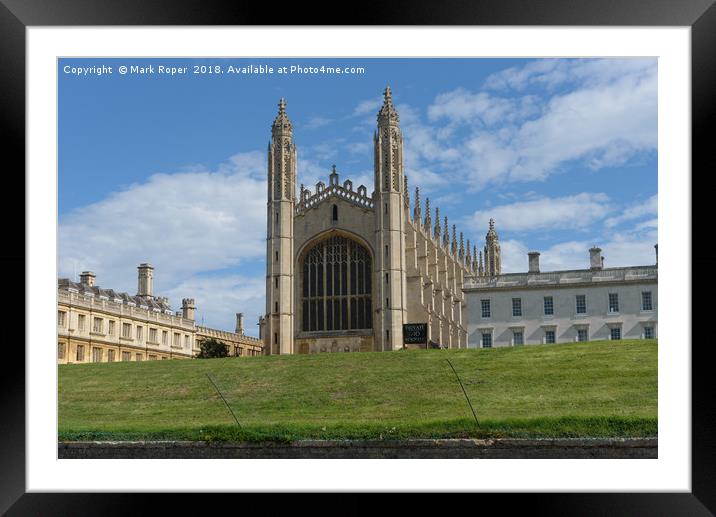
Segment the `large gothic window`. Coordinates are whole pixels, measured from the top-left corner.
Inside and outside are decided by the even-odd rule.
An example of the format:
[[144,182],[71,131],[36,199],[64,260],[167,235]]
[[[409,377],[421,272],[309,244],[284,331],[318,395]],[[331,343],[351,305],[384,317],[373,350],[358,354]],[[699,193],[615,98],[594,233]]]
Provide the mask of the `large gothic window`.
[[334,331],[372,328],[371,285],[372,266],[369,251],[356,242],[342,236],[333,236],[318,243],[306,253],[302,268],[302,331]]

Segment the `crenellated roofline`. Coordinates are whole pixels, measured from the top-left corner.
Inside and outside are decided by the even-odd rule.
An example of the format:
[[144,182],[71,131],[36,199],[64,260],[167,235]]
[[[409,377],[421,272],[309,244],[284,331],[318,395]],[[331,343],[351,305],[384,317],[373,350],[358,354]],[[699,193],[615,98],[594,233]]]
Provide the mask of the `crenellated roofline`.
[[334,164],[332,172],[329,177],[329,181],[328,186],[320,180],[315,187],[315,193],[313,193],[302,184],[298,200],[295,207],[295,213],[298,215],[318,206],[326,200],[333,198],[341,199],[361,208],[372,210],[374,206],[372,195],[369,198],[365,185],[360,185],[356,191],[353,190],[353,183],[350,179],[346,179],[341,186],[339,182],[339,177]]

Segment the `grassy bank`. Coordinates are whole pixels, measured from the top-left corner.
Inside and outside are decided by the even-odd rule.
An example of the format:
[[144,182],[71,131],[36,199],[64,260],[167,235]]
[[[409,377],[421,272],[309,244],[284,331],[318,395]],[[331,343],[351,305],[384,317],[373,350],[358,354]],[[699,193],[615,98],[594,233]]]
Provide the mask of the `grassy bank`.
[[[436,350],[234,358],[206,360],[59,365],[59,435],[61,440],[115,439],[287,440],[308,438],[539,437],[592,437],[655,436],[657,432],[657,342],[628,340],[477,350]],[[452,362],[477,413],[477,425],[446,357]],[[237,426],[206,374],[210,373],[242,425]]]

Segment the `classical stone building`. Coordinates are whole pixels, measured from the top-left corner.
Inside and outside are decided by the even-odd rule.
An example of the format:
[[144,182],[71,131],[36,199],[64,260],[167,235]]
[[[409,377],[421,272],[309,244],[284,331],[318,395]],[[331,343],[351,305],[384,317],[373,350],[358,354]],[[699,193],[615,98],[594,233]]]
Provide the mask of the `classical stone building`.
[[527,273],[487,275],[470,279],[463,287],[468,304],[468,339],[470,347],[490,347],[579,341],[657,338],[658,310],[658,268],[656,264],[632,267],[605,268],[600,248],[590,248],[590,267],[586,269],[545,272],[540,271],[538,252],[529,252]]
[[133,295],[99,287],[94,273],[85,270],[80,276],[80,283],[64,278],[58,280],[58,363],[73,363],[183,359],[195,357],[198,352],[201,340],[215,338],[228,345],[230,355],[260,355],[262,348],[261,340],[243,334],[243,315],[237,313],[237,327],[235,333],[200,326],[195,323],[195,305],[193,299],[183,299],[181,311],[172,312],[167,298],[153,296],[153,278],[154,268],[149,264],[141,264],[138,268],[138,293]]
[[416,187],[412,209],[404,170],[403,137],[390,89],[384,91],[384,103],[377,116],[377,128],[374,135],[374,185],[370,192],[365,185],[355,186],[350,179],[340,180],[335,165],[328,177],[328,183],[318,182],[312,191],[301,185],[296,197],[298,167],[293,128],[283,98],[279,104],[279,112],[273,123],[268,151],[267,248],[266,263],[266,312],[259,322],[266,353],[275,354],[394,350],[403,348],[403,323],[427,323],[429,340],[444,347],[463,348],[467,346],[466,303],[462,288],[468,277],[500,273],[499,243],[492,221],[485,245],[485,266],[475,246],[472,251],[446,217],[441,221],[438,207],[433,220],[427,198],[423,212]]

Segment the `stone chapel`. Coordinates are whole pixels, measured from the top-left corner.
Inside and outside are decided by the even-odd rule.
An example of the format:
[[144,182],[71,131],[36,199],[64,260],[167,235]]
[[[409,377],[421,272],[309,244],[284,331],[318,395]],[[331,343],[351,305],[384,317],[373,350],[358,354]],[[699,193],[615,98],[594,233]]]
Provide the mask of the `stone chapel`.
[[335,165],[326,183],[318,182],[312,191],[301,185],[296,196],[298,163],[292,124],[286,111],[286,102],[281,98],[278,113],[273,123],[268,151],[267,244],[266,267],[266,311],[259,323],[265,354],[285,354],[397,350],[404,347],[403,324],[426,323],[430,345],[451,348],[467,348],[466,300],[462,285],[470,278],[499,275],[501,268],[499,239],[491,219],[483,251],[463,242],[463,233],[449,225],[447,215],[441,222],[439,208],[431,215],[429,198],[421,207],[419,186],[415,188],[412,210],[404,168],[403,141],[399,118],[389,87],[384,91],[384,102],[377,115],[377,128],[374,134],[374,185],[370,193],[365,185],[354,186],[349,178],[341,182]]

